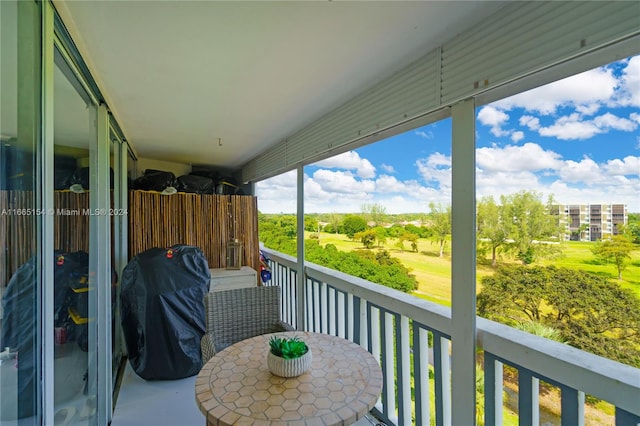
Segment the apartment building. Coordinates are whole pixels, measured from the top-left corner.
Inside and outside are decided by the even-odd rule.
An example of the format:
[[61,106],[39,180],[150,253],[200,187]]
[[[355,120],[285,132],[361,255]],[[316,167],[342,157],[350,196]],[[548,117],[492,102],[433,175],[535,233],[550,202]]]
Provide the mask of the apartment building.
[[569,205],[560,205],[554,206],[554,213],[559,216],[559,223],[566,228],[565,239],[572,241],[596,241],[610,236],[620,234],[622,225],[628,224],[628,212],[626,204],[571,204]]

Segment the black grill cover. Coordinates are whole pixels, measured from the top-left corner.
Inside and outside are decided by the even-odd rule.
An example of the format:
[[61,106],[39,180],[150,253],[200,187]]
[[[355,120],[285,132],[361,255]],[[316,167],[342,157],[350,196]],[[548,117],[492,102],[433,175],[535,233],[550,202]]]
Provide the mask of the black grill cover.
[[150,191],[162,191],[168,187],[175,187],[175,183],[176,181],[175,176],[172,172],[162,171],[151,169],[146,169],[144,174],[133,181],[132,189],[136,189]]
[[202,365],[200,341],[205,331],[204,295],[209,290],[210,276],[207,260],[199,248],[185,245],[176,245],[169,248],[153,248],[137,255],[128,263],[123,272],[121,299],[122,325],[130,363],[136,374],[147,380],[160,379],[178,379],[192,376],[198,373]]
[[207,177],[200,176],[194,175],[184,175],[177,178],[176,184],[176,188],[178,192],[192,193],[201,194],[213,194],[214,190],[214,184],[213,180]]

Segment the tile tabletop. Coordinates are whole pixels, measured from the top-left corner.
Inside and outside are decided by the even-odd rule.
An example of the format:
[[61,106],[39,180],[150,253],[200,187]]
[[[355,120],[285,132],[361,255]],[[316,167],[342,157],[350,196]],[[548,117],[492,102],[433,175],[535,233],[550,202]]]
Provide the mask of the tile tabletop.
[[348,425],[354,423],[372,409],[378,399],[382,389],[382,371],[376,359],[359,345],[338,337],[324,334],[294,331],[274,334],[289,337],[298,336],[310,347],[313,359],[311,369],[302,375],[294,378],[284,378],[273,375],[266,366],[271,334],[259,336],[239,342],[218,353],[205,364],[196,380],[196,401],[202,413],[206,416],[208,425]]

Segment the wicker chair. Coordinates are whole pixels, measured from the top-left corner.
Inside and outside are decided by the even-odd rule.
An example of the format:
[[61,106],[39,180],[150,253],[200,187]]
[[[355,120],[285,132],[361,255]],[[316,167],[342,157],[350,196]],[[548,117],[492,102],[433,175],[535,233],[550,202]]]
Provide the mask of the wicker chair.
[[280,320],[280,287],[269,287],[263,286],[210,292],[205,295],[206,332],[201,341],[203,365],[216,353],[236,342],[259,335],[283,331],[294,331],[292,326]]

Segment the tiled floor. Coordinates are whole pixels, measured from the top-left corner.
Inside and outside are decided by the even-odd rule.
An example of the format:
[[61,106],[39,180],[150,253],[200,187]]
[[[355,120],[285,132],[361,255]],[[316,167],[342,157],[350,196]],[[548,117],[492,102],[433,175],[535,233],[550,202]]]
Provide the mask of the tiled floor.
[[[162,381],[146,381],[137,376],[131,367],[127,365],[121,386],[111,426],[205,426],[205,419],[196,405],[195,396],[195,376],[180,380]],[[371,426],[375,423],[365,418],[357,422],[355,426]]]

